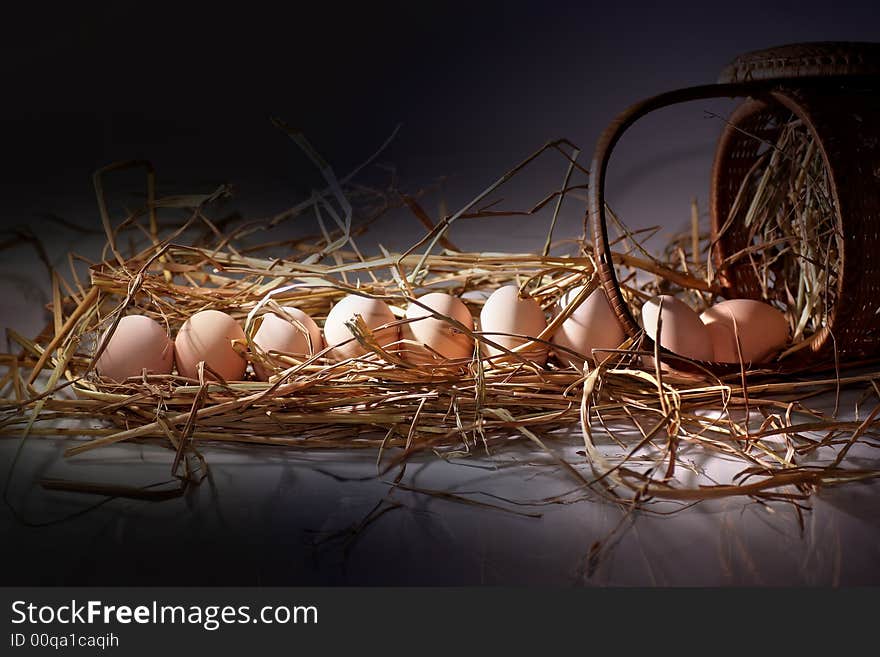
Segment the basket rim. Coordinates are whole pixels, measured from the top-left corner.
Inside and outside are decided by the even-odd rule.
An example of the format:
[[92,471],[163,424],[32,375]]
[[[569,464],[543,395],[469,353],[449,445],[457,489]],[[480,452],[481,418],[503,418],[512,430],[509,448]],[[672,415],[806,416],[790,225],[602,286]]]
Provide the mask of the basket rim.
[[[609,123],[597,142],[591,166],[591,183],[588,195],[588,206],[584,221],[584,229],[591,230],[597,275],[611,307],[618,319],[625,334],[629,337],[636,337],[642,330],[625,300],[620,289],[608,235],[605,202],[605,184],[610,157],[617,143],[626,131],[641,118],[656,110],[682,103],[713,98],[771,99],[784,105],[804,120],[812,133],[816,135],[815,125],[789,94],[781,90],[780,79],[766,79],[731,83],[703,85],[679,89],[652,96],[630,106]],[[725,363],[701,363],[715,372],[728,372],[729,368]],[[837,193],[837,180],[831,180],[838,221],[840,221],[840,205]],[[821,334],[822,345],[833,335],[826,325],[811,338]],[[786,358],[786,367],[797,367],[798,357]],[[828,169],[828,154],[820,139],[822,156]],[[815,354],[818,350],[813,342],[806,353]],[[836,306],[828,323],[833,325],[837,311]],[[842,286],[842,276],[837,285]],[[841,267],[845,263],[841,256]]]
[[[767,110],[784,109],[789,111],[802,122],[809,132],[820,153],[831,183],[830,190],[834,203],[834,219],[839,230],[843,225],[839,195],[839,185],[834,168],[830,165],[827,147],[810,114],[786,88],[778,88],[765,97],[748,99],[735,110],[719,139],[712,168],[710,192],[710,214],[714,260],[724,281],[721,263],[724,257],[723,242],[717,238],[718,231],[726,219],[720,209],[718,196],[719,184],[725,173],[725,161],[738,135],[741,123],[754,115]],[[814,354],[820,352],[830,339],[838,316],[839,304],[834,304],[829,311],[827,322],[808,339],[803,351]],[[844,276],[838,275],[836,283],[837,299],[842,299],[844,292]],[[839,255],[840,270],[845,272],[847,246],[845,240]],[[724,292],[737,292],[731,287],[725,286]]]
[[754,80],[777,80],[816,77],[842,77],[872,75],[880,75],[880,42],[817,41],[788,44],[746,52],[739,55],[724,68],[718,78],[718,83],[733,83]]

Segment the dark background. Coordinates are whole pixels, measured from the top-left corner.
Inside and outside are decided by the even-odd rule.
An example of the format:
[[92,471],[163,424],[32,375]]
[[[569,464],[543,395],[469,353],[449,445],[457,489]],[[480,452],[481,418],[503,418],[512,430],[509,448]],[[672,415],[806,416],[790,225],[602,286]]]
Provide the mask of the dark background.
[[[3,20],[0,65],[2,83],[0,185],[3,224],[32,223],[47,211],[86,222],[93,220],[90,174],[113,160],[147,158],[158,167],[161,184],[171,191],[202,191],[222,181],[237,184],[241,201],[262,210],[286,207],[316,183],[298,151],[267,120],[274,115],[303,130],[340,173],[348,170],[376,148],[399,122],[403,129],[385,159],[396,163],[402,178],[414,187],[450,174],[463,194],[479,189],[513,162],[551,138],[565,136],[584,148],[586,161],[601,127],[631,102],[660,91],[713,81],[722,67],[739,52],[788,42],[825,39],[866,40],[880,39],[880,23],[873,3],[775,2],[434,2],[237,4],[234,10],[124,0],[96,7],[75,5],[8,10]],[[709,154],[718,126],[694,108],[689,123],[679,123],[640,135],[633,156],[667,148],[662,160],[645,159],[646,166],[661,169],[673,160]],[[687,193],[703,193],[700,179]],[[692,171],[705,169],[703,160]]]
[[[90,174],[114,160],[145,158],[156,164],[163,193],[208,192],[224,181],[236,185],[235,203],[246,213],[275,213],[302,199],[320,181],[300,151],[268,121],[274,115],[303,130],[341,175],[363,160],[401,123],[400,134],[381,160],[396,164],[404,189],[414,190],[445,177],[451,207],[482,189],[510,165],[551,138],[566,136],[583,148],[586,162],[600,130],[625,106],[652,93],[713,81],[723,66],[740,52],[790,42],[816,40],[880,40],[880,21],[873,3],[783,2],[566,2],[442,3],[434,2],[241,4],[233,9],[121,1],[99,7],[68,6],[5,10],[0,37],[0,225],[5,239],[15,227],[27,226],[49,245],[52,259],[62,258],[77,235],[45,220],[49,213],[92,229],[98,226]],[[350,570],[327,575],[305,562],[291,566],[287,549],[302,542],[305,525],[320,526],[335,509],[337,488],[312,486],[316,473],[307,460],[289,467],[290,454],[267,450],[264,458],[282,471],[275,503],[255,512],[247,493],[266,479],[264,463],[217,486],[235,513],[218,524],[189,522],[184,515],[166,523],[166,514],[187,512],[182,504],[112,503],[93,516],[44,529],[21,527],[3,507],[3,583],[213,584],[546,582],[559,559],[549,535],[530,542],[551,567],[527,569],[515,553],[495,573],[459,567],[470,546],[455,539],[432,542],[425,561],[404,545],[389,553],[384,542],[362,552]],[[631,224],[659,223],[671,227],[687,219],[689,198],[696,194],[705,208],[709,164],[721,122],[706,116],[707,103],[651,117],[621,144],[610,179],[611,201]],[[43,494],[28,477],[57,473],[55,448],[27,446],[35,456],[21,466],[11,497],[37,519],[64,516],[95,500]],[[29,314],[15,297],[23,275],[43,276],[30,251],[3,252],[2,324],[31,334],[43,316],[38,294]],[[534,248],[543,231],[514,220],[494,237],[488,229],[466,228],[462,239],[497,249]],[[135,451],[100,454],[99,477],[135,481],[146,468]],[[525,525],[498,530],[481,516],[470,519],[465,533],[514,548],[524,540]],[[846,583],[876,582],[876,547],[849,555]],[[726,583],[674,556],[672,583]],[[412,220],[397,213],[377,234],[392,241]],[[699,548],[699,542],[668,529],[663,545]],[[769,582],[795,582],[781,553]],[[571,206],[562,233],[577,231],[584,208]],[[410,526],[393,535],[397,543],[425,544]],[[299,492],[304,481],[307,494],[286,511],[285,485]],[[759,552],[780,544],[770,530],[757,539]],[[585,552],[593,535],[587,532],[571,553]],[[12,449],[4,449],[0,469],[5,478]],[[163,460],[151,464],[157,478],[168,473]],[[877,498],[868,493],[858,508],[872,509]],[[216,491],[201,491],[209,506]],[[617,582],[646,583],[637,575]],[[559,533],[573,525],[560,519]]]

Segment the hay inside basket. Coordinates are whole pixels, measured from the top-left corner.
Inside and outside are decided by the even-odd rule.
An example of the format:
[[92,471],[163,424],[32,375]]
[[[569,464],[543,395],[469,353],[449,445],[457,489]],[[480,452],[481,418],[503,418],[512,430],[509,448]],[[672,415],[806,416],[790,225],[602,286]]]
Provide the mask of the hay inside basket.
[[[98,172],[94,180],[107,241],[103,260],[91,266],[89,282],[80,281],[73,267],[69,281],[53,272],[52,321],[35,340],[7,331],[17,350],[3,356],[1,434],[26,440],[32,437],[79,437],[65,452],[70,457],[124,441],[149,441],[169,448],[174,490],[153,491],[81,482],[42,482],[48,487],[151,499],[176,495],[205,476],[208,466],[200,448],[207,444],[281,445],[299,449],[374,449],[383,474],[426,452],[444,459],[500,450],[513,442],[527,441],[548,454],[577,485],[629,508],[643,508],[653,500],[691,501],[736,495],[798,503],[822,486],[878,477],[880,470],[856,466],[846,458],[854,445],[879,447],[875,421],[880,409],[877,371],[818,378],[757,379],[744,372],[731,377],[681,375],[643,366],[643,356],[661,356],[641,351],[638,338],[595,356],[598,363],[579,370],[552,359],[540,368],[513,352],[511,364],[497,364],[481,358],[429,367],[408,365],[394,350],[381,349],[361,322],[350,325],[369,355],[335,364],[319,355],[305,362],[289,359],[270,381],[217,382],[204,370],[198,380],[150,375],[117,384],[100,379],[92,367],[105,339],[124,313],[144,313],[165,324],[172,336],[191,313],[210,308],[228,312],[252,330],[261,313],[281,305],[296,305],[321,323],[334,302],[349,292],[386,300],[400,319],[407,304],[426,291],[440,289],[463,297],[476,317],[485,295],[505,284],[517,285],[550,312],[564,292],[583,284],[588,292],[597,286],[590,243],[584,238],[569,241],[571,253],[554,255],[553,230],[563,204],[581,204],[587,172],[577,163],[578,150],[566,140],[553,141],[531,155],[455,213],[432,220],[415,198],[393,189],[367,191],[335,176],[300,134],[287,131],[326,177],[327,187],[296,208],[266,220],[220,224],[209,218],[212,206],[228,190],[202,196],[158,197],[152,167],[127,162]],[[702,304],[712,300],[711,268],[697,265],[709,242],[696,223],[690,258],[679,247],[658,258],[646,252],[622,222],[616,261],[630,273],[620,279],[633,303],[671,288]],[[458,220],[501,216],[532,217],[550,213],[550,230],[542,253],[478,253],[459,250],[447,233]],[[406,206],[427,229],[425,237],[404,253],[364,257],[357,243],[363,228],[391,206]],[[561,185],[526,210],[501,210],[497,196],[539,157],[561,156]],[[106,173],[127,167],[146,167],[147,204],[116,224],[109,215],[103,190]],[[312,239],[260,243],[256,238],[264,231],[309,212],[316,216],[320,233]],[[810,396],[848,387],[862,389],[852,420],[809,407]],[[735,461],[740,468],[728,481],[711,481],[693,463],[710,454]],[[565,460],[558,453],[575,439],[583,448],[581,461]],[[545,343],[574,307],[569,305],[540,336],[528,336]],[[184,221],[163,223],[160,214],[185,211]],[[492,343],[492,334],[472,331],[477,343]],[[250,357],[272,367],[251,343]],[[128,241],[137,246],[125,256],[120,245]],[[860,407],[873,398],[875,404],[866,416]]]
[[745,267],[751,269],[758,287],[759,298],[783,310],[790,320],[792,343],[798,345],[824,327],[836,302],[843,254],[843,236],[837,222],[835,204],[823,157],[806,126],[792,116],[779,127],[779,134],[774,144],[764,144],[755,164],[742,182],[729,214],[716,239],[720,241],[733,224],[743,226],[748,234],[748,245],[725,258],[720,267]]

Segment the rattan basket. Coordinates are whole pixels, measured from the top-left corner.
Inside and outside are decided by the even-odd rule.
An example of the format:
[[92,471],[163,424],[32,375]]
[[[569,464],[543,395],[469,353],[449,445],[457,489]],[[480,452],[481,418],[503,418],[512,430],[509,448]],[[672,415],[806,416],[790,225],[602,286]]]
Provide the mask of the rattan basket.
[[784,118],[793,115],[803,122],[822,154],[834,201],[837,227],[843,237],[833,307],[828,311],[824,326],[813,334],[802,349],[776,363],[776,369],[789,370],[876,359],[880,354],[880,187],[880,44],[856,43],[814,43],[778,47],[742,55],[725,68],[717,84],[675,90],[638,102],[619,115],[601,135],[594,154],[588,214],[584,221],[591,226],[600,281],[627,335],[636,336],[641,330],[623,297],[613,263],[606,220],[604,187],[609,159],[618,140],[637,120],[655,110],[682,102],[723,97],[746,99],[732,115],[718,143],[711,179],[710,205],[715,261],[718,265],[719,293],[728,298],[760,298],[754,269],[743,265],[721,266],[727,256],[743,248],[750,237],[745,226],[733,224],[719,235],[740,185],[757,158],[762,141],[772,143]]

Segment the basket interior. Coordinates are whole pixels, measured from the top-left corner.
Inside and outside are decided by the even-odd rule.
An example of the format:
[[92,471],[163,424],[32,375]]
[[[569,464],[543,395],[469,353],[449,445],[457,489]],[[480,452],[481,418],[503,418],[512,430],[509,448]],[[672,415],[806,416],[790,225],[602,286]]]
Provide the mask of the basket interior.
[[720,141],[713,179],[713,257],[727,297],[760,299],[781,309],[789,320],[793,345],[819,347],[833,319],[839,289],[844,247],[839,213],[833,192],[831,178],[823,153],[810,129],[787,108],[762,101],[749,101],[733,116]]

